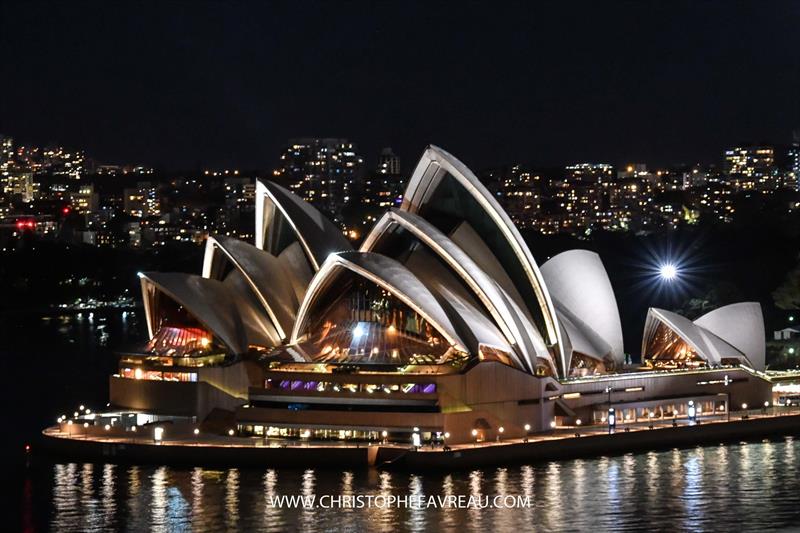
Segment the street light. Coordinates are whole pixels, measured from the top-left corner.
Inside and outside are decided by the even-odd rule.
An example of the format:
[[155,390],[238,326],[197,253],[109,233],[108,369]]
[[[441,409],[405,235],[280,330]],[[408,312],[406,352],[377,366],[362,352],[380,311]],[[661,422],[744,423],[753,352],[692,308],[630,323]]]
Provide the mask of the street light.
[[472,437],[476,440],[475,441],[474,445],[476,446],[478,441],[478,431],[477,429],[473,429],[471,432]]
[[163,427],[158,426],[154,428],[154,432],[153,436],[156,443],[160,443],[163,439],[164,429]]
[[497,441],[499,442],[501,439],[501,437],[504,432],[504,427],[502,426],[501,425],[498,429]]
[[608,423],[608,433],[611,434],[614,429],[616,425],[616,421],[615,408],[609,406],[607,419]]

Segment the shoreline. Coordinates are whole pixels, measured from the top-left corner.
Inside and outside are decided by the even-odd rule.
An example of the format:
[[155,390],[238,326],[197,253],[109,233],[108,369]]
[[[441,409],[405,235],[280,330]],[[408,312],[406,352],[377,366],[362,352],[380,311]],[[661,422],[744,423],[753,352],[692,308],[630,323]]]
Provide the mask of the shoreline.
[[65,436],[51,428],[42,432],[33,453],[61,459],[189,466],[331,468],[380,468],[415,471],[461,470],[479,467],[505,466],[669,449],[800,434],[800,413],[766,417],[712,422],[696,425],[685,425],[639,429],[627,432],[584,434],[579,437],[572,435],[537,439],[534,435],[528,443],[517,440],[457,446],[447,451],[440,448],[415,451],[407,446],[377,444],[373,445],[329,445],[317,443],[293,446],[257,446],[240,439],[216,442],[167,441],[159,444],[126,439]]

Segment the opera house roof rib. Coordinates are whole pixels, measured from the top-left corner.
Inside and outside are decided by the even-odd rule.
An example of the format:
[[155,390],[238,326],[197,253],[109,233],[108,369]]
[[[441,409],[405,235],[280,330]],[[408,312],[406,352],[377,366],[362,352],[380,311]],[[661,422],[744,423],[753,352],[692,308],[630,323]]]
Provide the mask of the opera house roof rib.
[[583,356],[602,363],[609,370],[608,366],[621,367],[625,361],[621,322],[612,286],[599,256],[594,252],[579,249],[564,252],[550,259],[542,265],[541,271],[555,306],[559,321],[564,331],[563,338],[567,355],[567,368],[572,370],[580,364],[577,359]]
[[[406,264],[416,268],[422,277],[436,277],[429,284],[437,286],[442,299],[450,302],[451,306],[458,306],[457,314],[471,318],[466,326],[471,326],[468,336],[476,338],[476,351],[480,349],[480,345],[491,346],[509,354],[516,362],[518,367],[534,372],[537,366],[537,358],[544,360],[553,375],[557,374],[553,360],[544,341],[536,328],[514,303],[510,296],[491,278],[482,270],[468,254],[437,228],[420,216],[403,210],[391,209],[378,221],[361,246],[361,251],[373,251],[403,259]],[[421,244],[441,260],[441,265],[434,265],[435,258],[412,260],[423,255],[419,247],[412,252],[417,243]],[[399,233],[407,233],[411,238],[404,239]],[[463,291],[458,290],[463,282]]]
[[335,252],[352,250],[352,246],[339,229],[311,205],[286,189],[272,182],[256,181],[256,247],[277,256],[293,241],[299,242],[314,272],[318,271],[328,255]]
[[294,273],[285,267],[279,258],[248,243],[234,238],[219,236],[209,236],[207,240],[202,273],[202,277],[221,281],[240,276],[247,284],[248,292],[257,299],[261,307],[268,316],[277,336],[274,345],[287,341],[290,335],[300,303],[298,297],[302,298],[304,290],[299,294],[293,289],[293,283],[275,283],[275,279],[291,279]]
[[753,302],[744,302],[721,307],[704,315],[693,322],[679,314],[650,307],[646,320],[642,344],[642,359],[649,365],[658,368],[676,368],[702,366],[714,367],[733,363],[746,365],[757,370],[765,370],[765,338],[763,318],[760,304]]
[[435,146],[428,146],[411,177],[400,209],[422,216],[438,228],[469,254],[481,268],[501,286],[529,316],[547,342],[556,352],[563,373],[568,368],[561,340],[561,334],[555,310],[540,272],[530,251],[513,222],[475,175],[461,162],[449,153]]

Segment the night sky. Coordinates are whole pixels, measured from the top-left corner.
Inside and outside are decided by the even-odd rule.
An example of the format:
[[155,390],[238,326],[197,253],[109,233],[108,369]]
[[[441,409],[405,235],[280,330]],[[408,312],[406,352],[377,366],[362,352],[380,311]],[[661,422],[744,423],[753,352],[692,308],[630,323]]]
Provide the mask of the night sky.
[[439,144],[477,168],[508,162],[554,165],[585,160],[619,163],[636,160],[656,164],[717,161],[724,146],[745,142],[790,143],[792,129],[800,129],[800,1],[706,2],[479,3],[347,2],[77,2],[45,3],[0,1],[0,131],[37,145],[55,142],[83,149],[102,162],[143,163],[170,170],[210,167],[273,168],[285,139],[298,136],[345,136],[358,143],[370,163],[382,146],[392,145],[409,167],[428,143]]

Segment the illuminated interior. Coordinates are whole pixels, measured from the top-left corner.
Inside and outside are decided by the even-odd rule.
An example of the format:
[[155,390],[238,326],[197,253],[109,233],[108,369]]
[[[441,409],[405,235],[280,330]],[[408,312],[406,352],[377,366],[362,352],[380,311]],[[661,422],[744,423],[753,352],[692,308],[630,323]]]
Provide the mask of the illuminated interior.
[[162,356],[181,357],[188,357],[205,355],[214,351],[211,335],[204,330],[196,327],[186,327],[162,326],[145,346],[146,352]]
[[677,333],[662,322],[658,324],[654,332],[648,339],[643,357],[645,363],[649,368],[664,369],[695,368],[707,366],[706,361]]
[[306,336],[299,346],[314,363],[343,363],[363,365],[438,365],[457,360],[457,353],[441,335],[425,318],[388,291],[368,280],[351,272],[342,272],[335,283],[330,284],[327,290],[321,294],[307,321]]
[[139,368],[133,368],[125,367],[120,369],[120,376],[124,378],[142,380],[169,381],[174,381],[195,382],[198,380],[196,372],[179,372],[158,370]]
[[604,374],[613,371],[615,367],[614,361],[607,357],[602,361],[588,356],[579,352],[574,352],[571,358],[570,367],[570,377],[580,377],[590,375],[595,375]]

